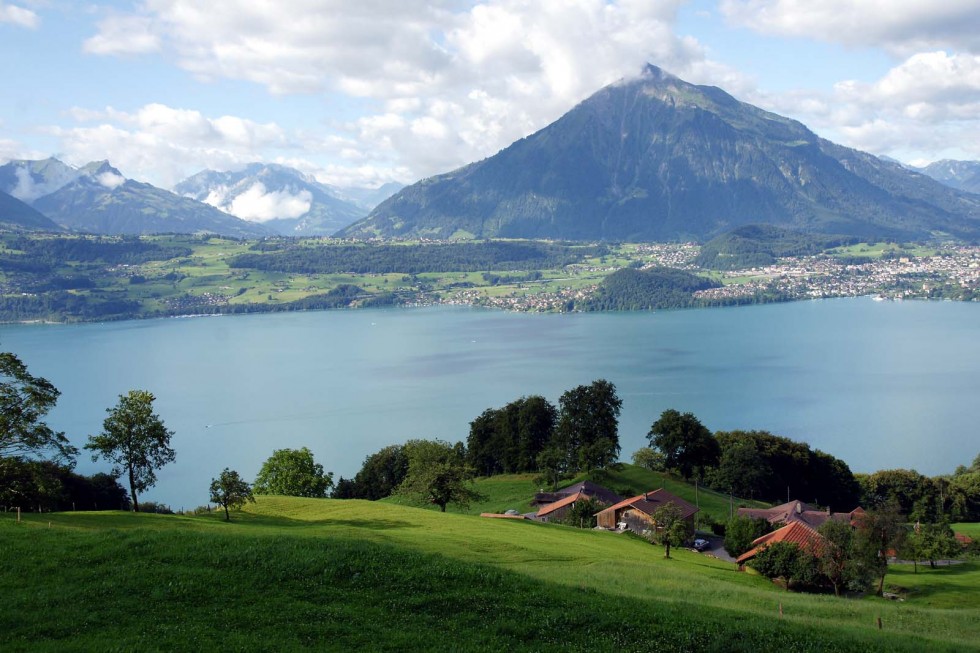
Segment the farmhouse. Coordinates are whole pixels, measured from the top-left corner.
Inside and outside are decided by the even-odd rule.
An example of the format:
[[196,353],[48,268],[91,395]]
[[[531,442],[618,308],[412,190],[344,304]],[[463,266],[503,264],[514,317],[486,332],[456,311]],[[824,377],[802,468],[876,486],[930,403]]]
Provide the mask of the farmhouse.
[[737,564],[741,566],[758,555],[767,547],[777,542],[789,542],[795,544],[801,548],[819,556],[823,546],[824,538],[817,531],[802,520],[796,520],[770,533],[763,535],[752,542],[752,548],[736,559]]
[[541,506],[533,518],[545,522],[561,520],[572,506],[580,500],[592,498],[605,505],[613,504],[623,501],[621,497],[604,487],[589,481],[583,481],[557,491],[548,493],[543,492],[536,494],[531,504]]
[[845,522],[853,526],[866,512],[860,507],[845,513],[840,512],[834,513],[829,510],[821,510],[815,506],[795,500],[767,509],[747,508],[738,508],[737,515],[757,519],[764,519],[774,526],[787,525],[799,521],[814,530],[829,519]]
[[657,509],[669,503],[673,504],[680,510],[682,519],[689,522],[692,532],[694,527],[694,516],[699,510],[695,506],[663,489],[657,489],[619,502],[601,511],[596,514],[598,526],[603,528],[612,529],[620,528],[620,524],[632,531],[640,534],[649,529],[653,523],[652,517]]

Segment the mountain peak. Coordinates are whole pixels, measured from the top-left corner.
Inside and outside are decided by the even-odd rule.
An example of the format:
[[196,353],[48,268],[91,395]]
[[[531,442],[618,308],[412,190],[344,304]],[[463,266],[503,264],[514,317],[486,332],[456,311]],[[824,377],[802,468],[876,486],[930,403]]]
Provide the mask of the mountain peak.
[[650,63],[646,63],[641,72],[641,77],[658,81],[680,81],[679,78],[671,74],[659,67]]
[[649,63],[635,77],[623,79],[596,92],[550,125],[482,161],[410,186],[377,207],[366,219],[341,232],[342,236],[525,238],[596,239],[646,241],[704,240],[744,224],[763,222],[794,229],[834,234],[915,239],[939,234],[956,238],[980,237],[980,199],[946,189],[932,181],[868,155],[824,141],[800,123],[737,100],[720,88],[691,84]]

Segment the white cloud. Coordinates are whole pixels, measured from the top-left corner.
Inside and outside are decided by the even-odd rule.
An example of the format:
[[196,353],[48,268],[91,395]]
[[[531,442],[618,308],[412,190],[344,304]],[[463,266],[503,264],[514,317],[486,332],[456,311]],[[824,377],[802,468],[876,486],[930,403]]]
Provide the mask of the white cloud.
[[[129,17],[153,33],[166,56],[199,78],[244,80],[263,85],[273,94],[336,92],[377,101],[380,110],[341,125],[333,136],[347,143],[338,149],[331,143],[326,153],[353,164],[340,169],[321,167],[323,173],[345,177],[369,171],[408,171],[402,182],[442,172],[485,157],[553,121],[585,97],[618,78],[636,73],[646,61],[698,82],[739,78],[729,69],[706,60],[698,42],[674,35],[676,13],[685,0],[486,0],[474,4],[445,0],[365,0],[354,4],[343,0],[282,0],[274,4],[244,0],[204,3],[193,0],[146,0]],[[110,23],[103,23],[96,38],[103,53],[132,51]],[[230,141],[235,128],[226,125],[225,139]],[[306,145],[309,155],[325,159]]]
[[0,23],[8,23],[26,28],[33,29],[37,28],[41,21],[35,12],[16,5],[0,2]]
[[249,221],[262,222],[277,218],[298,218],[309,211],[312,203],[312,194],[307,189],[294,194],[288,190],[268,191],[262,182],[256,182],[244,192],[234,197],[230,203],[217,207],[235,216]]
[[106,188],[112,190],[124,184],[126,180],[123,176],[109,171],[106,171],[95,178],[97,182]]
[[762,104],[775,111],[796,117],[827,137],[847,145],[879,154],[887,154],[901,160],[949,158],[980,158],[980,57],[969,54],[951,55],[941,51],[915,54],[895,66],[879,79],[871,83],[848,80],[841,81],[829,92],[798,92],[761,98]]
[[[65,161],[78,165],[93,160],[108,159],[131,177],[166,187],[170,187],[203,167],[227,170],[260,159],[263,150],[300,147],[288,139],[285,130],[273,123],[259,123],[235,116],[207,117],[197,111],[175,108],[155,103],[146,105],[133,112],[125,112],[109,107],[101,111],[75,109],[69,114],[80,119],[81,125],[69,128],[53,127],[47,131],[59,139]],[[85,122],[98,123],[89,127]]]
[[720,10],[732,22],[766,34],[817,39],[852,46],[878,46],[905,57],[916,52],[940,48],[980,52],[980,4],[975,0],[903,0],[898,2],[888,0],[720,0]]
[[108,55],[145,54],[160,51],[161,43],[159,36],[154,33],[152,23],[148,18],[140,16],[121,16],[115,15],[107,18],[98,24],[99,33],[83,42],[83,51],[91,54]]
[[18,166],[14,169],[17,180],[15,187],[9,192],[13,196],[25,202],[30,202],[55,191],[70,183],[78,177],[78,172],[70,168],[63,170],[63,174],[55,174],[54,170],[49,171],[47,181],[36,183],[29,170],[25,167]]

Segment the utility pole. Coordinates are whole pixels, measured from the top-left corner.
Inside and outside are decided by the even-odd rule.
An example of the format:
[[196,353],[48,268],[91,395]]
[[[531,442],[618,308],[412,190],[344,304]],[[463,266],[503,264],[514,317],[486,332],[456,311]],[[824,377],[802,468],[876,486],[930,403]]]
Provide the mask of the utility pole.
[[699,525],[699,499],[698,484],[698,480],[696,477],[695,480],[696,508],[697,506],[698,510],[695,514],[695,530],[697,530]]

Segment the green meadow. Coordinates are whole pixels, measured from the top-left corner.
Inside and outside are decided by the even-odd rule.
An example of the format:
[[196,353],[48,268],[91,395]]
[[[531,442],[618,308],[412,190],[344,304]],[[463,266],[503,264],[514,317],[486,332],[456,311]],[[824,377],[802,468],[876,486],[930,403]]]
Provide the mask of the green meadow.
[[219,515],[169,516],[110,512],[25,515],[19,524],[12,513],[0,513],[0,626],[4,651],[137,650],[469,650],[565,651],[576,650],[676,651],[707,650],[870,651],[977,650],[980,639],[980,566],[977,561],[930,571],[893,570],[885,584],[903,587],[906,601],[788,593],[756,574],[736,572],[734,566],[688,550],[676,550],[667,561],[661,549],[629,535],[440,512],[380,502],[261,497],[226,524]]

